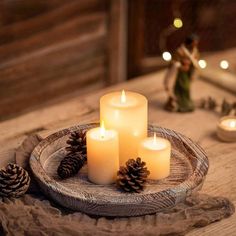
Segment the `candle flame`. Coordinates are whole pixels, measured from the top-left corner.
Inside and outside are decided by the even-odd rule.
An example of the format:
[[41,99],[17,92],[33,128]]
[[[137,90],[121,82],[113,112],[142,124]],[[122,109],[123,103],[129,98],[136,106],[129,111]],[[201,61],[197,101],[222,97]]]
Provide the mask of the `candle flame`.
[[100,135],[102,139],[105,137],[105,127],[103,119],[101,122],[100,129]]
[[231,121],[229,124],[229,125],[231,128],[235,128],[236,126],[236,122],[235,121]]
[[126,101],[126,95],[124,90],[122,90],[121,97],[121,103],[125,103]]
[[153,144],[156,145],[157,145],[156,134],[156,133],[155,131],[153,138]]

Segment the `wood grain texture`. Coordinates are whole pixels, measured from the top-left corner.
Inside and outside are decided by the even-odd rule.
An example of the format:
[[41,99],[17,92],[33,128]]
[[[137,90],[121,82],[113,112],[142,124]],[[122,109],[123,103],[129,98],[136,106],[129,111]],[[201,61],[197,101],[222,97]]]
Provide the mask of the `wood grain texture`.
[[[189,137],[203,147],[209,157],[210,167],[201,192],[216,196],[223,196],[229,198],[236,206],[236,171],[235,173],[236,160],[235,155],[236,151],[236,147],[234,143],[225,143],[220,141],[216,135],[216,126],[220,118],[218,114],[198,109],[192,113],[181,114],[177,113],[170,113],[164,110],[163,106],[166,100],[166,96],[163,85],[164,71],[154,73],[136,79],[107,88],[73,98],[55,105],[51,105],[28,113],[11,120],[5,121],[0,123],[0,165],[3,166],[9,161],[14,160],[14,148],[19,146],[29,133],[38,132],[41,136],[45,137],[61,129],[79,124],[98,121],[99,117],[99,98],[104,94],[108,92],[124,89],[139,92],[146,96],[149,101],[149,122],[163,127],[167,127],[183,134]],[[212,95],[220,102],[224,98],[231,102],[236,100],[236,95],[201,80],[196,80],[192,85],[192,95],[195,100]],[[187,234],[190,236],[200,236],[198,235],[211,236],[220,232],[220,236],[230,235],[234,235],[236,230],[236,213],[233,216],[227,219],[203,228],[196,229]],[[140,221],[142,226],[143,232],[149,232],[146,223],[150,216],[146,216]],[[123,224],[128,225],[133,224],[128,219],[124,219]]]
[[[0,104],[1,108],[0,113],[0,120],[2,120],[27,110],[32,109],[58,97],[67,95],[98,82],[103,86],[108,79],[108,38],[109,0],[82,0],[78,1],[72,0],[67,2],[59,0],[54,5],[45,1],[40,1],[34,5],[27,0],[22,0],[16,7],[10,3],[3,3],[8,12],[4,19],[7,21],[0,30]],[[11,19],[12,14],[19,14],[19,19]]]
[[108,84],[114,84],[120,82],[125,81],[127,77],[127,41],[128,13],[128,0],[110,0],[109,25],[108,33],[109,41],[108,49],[109,51],[109,68]]
[[109,185],[97,185],[90,182],[87,177],[87,165],[75,177],[65,180],[61,180],[57,175],[57,168],[60,162],[66,154],[65,148],[69,133],[77,130],[88,129],[99,126],[96,124],[88,124],[65,129],[51,135],[41,142],[34,150],[30,159],[30,164],[32,171],[44,192],[54,200],[63,206],[74,210],[78,210],[88,214],[104,216],[135,216],[159,212],[167,208],[172,207],[183,200],[201,187],[208,170],[208,159],[204,151],[196,144],[189,139],[173,131],[166,129],[153,126],[149,126],[149,133],[156,132],[158,136],[166,138],[171,142],[172,146],[171,169],[171,173],[168,178],[159,181],[149,180],[145,191],[139,194],[128,194],[117,190],[115,184]]

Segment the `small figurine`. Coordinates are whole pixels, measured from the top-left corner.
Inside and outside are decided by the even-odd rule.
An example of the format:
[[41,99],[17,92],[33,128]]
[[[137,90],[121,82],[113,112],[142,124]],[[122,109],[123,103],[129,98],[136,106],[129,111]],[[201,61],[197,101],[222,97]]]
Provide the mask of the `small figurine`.
[[191,98],[190,89],[191,82],[193,79],[195,67],[196,68],[200,67],[198,65],[199,54],[197,46],[198,46],[199,40],[198,36],[193,34],[187,37],[184,43],[177,49],[169,68],[165,77],[164,82],[165,89],[169,96],[168,100],[165,106],[166,109],[170,111],[186,112],[190,112],[194,110],[194,104]]

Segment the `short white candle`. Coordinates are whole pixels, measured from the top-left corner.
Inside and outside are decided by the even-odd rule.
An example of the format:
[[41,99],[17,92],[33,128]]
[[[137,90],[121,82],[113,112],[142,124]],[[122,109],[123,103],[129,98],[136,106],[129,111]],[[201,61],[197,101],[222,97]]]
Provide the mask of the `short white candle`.
[[92,129],[87,132],[86,140],[87,144],[87,156],[88,172],[88,176],[89,180],[97,184],[110,184],[115,182],[118,169],[119,169],[119,148],[118,135],[115,130],[105,130],[103,121],[100,127]]
[[236,116],[224,116],[220,121],[218,125],[217,132],[218,137],[222,140],[231,142],[232,141],[236,141]]
[[162,179],[170,175],[170,163],[171,149],[171,145],[169,141],[163,138],[158,137],[157,138],[155,133],[154,137],[150,137],[145,139],[141,142],[139,147],[138,156],[145,162],[146,162],[147,167],[150,172],[149,178],[157,180]]
[[110,93],[103,96],[100,100],[100,119],[104,121],[107,128],[116,130],[119,135],[119,145],[120,165],[125,165],[126,161],[131,158],[136,158],[138,153],[138,147],[140,142],[143,138],[147,137],[147,105],[148,103],[146,98],[142,95],[137,93],[125,91],[123,91]]
[[225,129],[232,130],[236,130],[236,119],[225,119],[227,120],[223,120],[221,123],[222,127],[223,125]]

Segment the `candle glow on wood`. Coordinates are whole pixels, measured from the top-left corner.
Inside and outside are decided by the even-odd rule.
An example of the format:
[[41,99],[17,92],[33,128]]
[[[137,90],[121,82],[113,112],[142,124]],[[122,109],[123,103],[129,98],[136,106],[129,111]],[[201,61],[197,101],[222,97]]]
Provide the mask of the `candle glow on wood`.
[[93,182],[97,184],[110,184],[116,181],[116,174],[118,170],[119,166],[119,144],[118,135],[115,130],[106,130],[103,119],[101,122],[101,126],[97,128],[91,129],[88,131],[86,136],[87,142],[87,152],[88,174],[88,178]]
[[170,164],[171,146],[170,142],[168,140],[158,137],[156,137],[156,133],[154,133],[153,137],[150,137],[145,139],[141,142],[139,147],[138,156],[145,162],[146,162],[147,167],[150,172],[150,174],[149,178],[159,180],[157,179],[162,179],[168,176],[170,172]]

